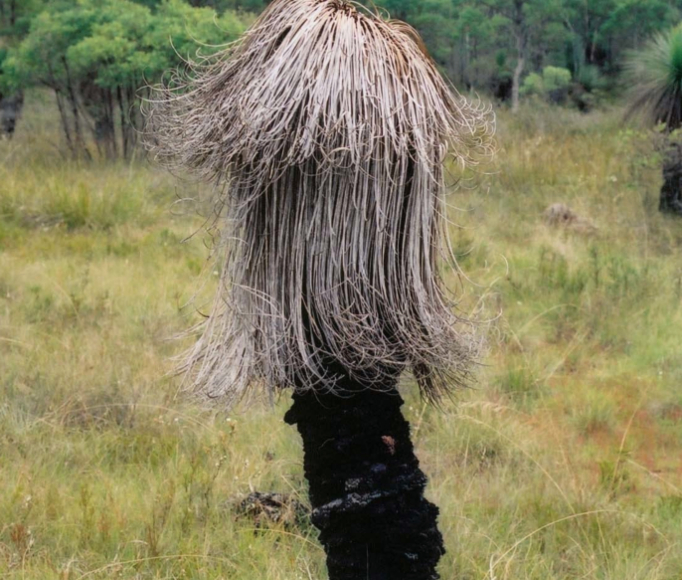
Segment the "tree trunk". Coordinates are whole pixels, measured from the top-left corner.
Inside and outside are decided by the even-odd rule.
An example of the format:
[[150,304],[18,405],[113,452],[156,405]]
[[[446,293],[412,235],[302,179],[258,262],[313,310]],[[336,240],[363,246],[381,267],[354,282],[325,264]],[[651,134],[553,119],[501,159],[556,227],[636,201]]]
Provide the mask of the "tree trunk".
[[124,98],[120,85],[116,88],[117,94],[117,99],[119,107],[120,123],[121,128],[122,150],[123,158],[127,160],[129,157],[129,121],[126,114]]
[[593,35],[590,47],[589,60],[590,64],[595,64],[596,60],[597,43],[598,39],[598,33],[595,31],[594,35]]
[[660,208],[661,212],[674,214],[682,216],[682,159],[680,156],[682,152],[677,148],[673,148],[673,151],[669,152],[668,158],[664,164],[663,171],[664,182],[661,189]]
[[517,113],[519,109],[520,97],[520,90],[521,78],[525,69],[528,42],[527,31],[525,23],[525,16],[523,11],[524,1],[516,0],[515,5],[514,25],[516,41],[517,57],[517,63],[513,74],[512,87],[512,112]]
[[297,426],[304,443],[304,465],[313,512],[312,522],[320,531],[320,540],[326,551],[330,580],[438,580],[436,566],[444,552],[442,537],[437,527],[438,508],[423,498],[427,479],[420,469],[410,437],[410,429],[400,410],[403,402],[396,388],[397,380],[382,391],[367,390],[348,379],[342,386],[346,395],[310,393],[293,395],[294,404],[284,419],[289,424]]
[[523,56],[519,56],[517,64],[515,68],[513,76],[512,95],[512,112],[517,113],[519,109],[520,103],[520,85],[521,77],[523,73],[525,66],[525,59]]
[[74,86],[72,81],[68,64],[66,58],[62,58],[63,65],[66,73],[66,81],[67,97],[70,104],[73,120],[75,150],[76,150],[78,154],[84,154],[87,159],[91,159],[91,155],[87,148],[80,122],[80,115],[78,107],[78,101]]
[[129,157],[132,157],[136,144],[137,133],[136,127],[140,125],[138,117],[140,111],[139,104],[136,103],[137,93],[136,89],[132,86],[128,86],[124,91],[126,104],[125,111],[127,139],[128,141],[128,153]]
[[105,90],[106,98],[106,121],[107,143],[108,141],[107,148],[108,156],[113,159],[118,158],[118,152],[115,123],[115,113],[114,96],[112,90]]
[[5,135],[11,140],[15,132],[17,123],[21,115],[24,102],[23,92],[18,92],[10,96],[4,96],[0,93],[0,136]]
[[67,112],[63,100],[62,91],[55,78],[53,69],[48,60],[47,66],[48,70],[48,80],[44,83],[51,88],[54,92],[59,113],[68,148],[72,157],[76,157],[76,148],[72,136]]
[[71,131],[68,116],[63,101],[62,95],[59,89],[55,88],[54,90],[56,98],[57,106],[59,111],[63,129],[65,136],[67,145],[72,156],[76,157],[76,150],[71,133]]
[[513,12],[511,18],[513,25],[514,36],[516,39],[516,66],[512,80],[512,112],[516,114],[519,110],[519,106],[521,90],[521,77],[526,67],[526,50],[528,47],[528,28],[526,25],[526,16],[523,10],[527,0],[514,0],[512,8]]

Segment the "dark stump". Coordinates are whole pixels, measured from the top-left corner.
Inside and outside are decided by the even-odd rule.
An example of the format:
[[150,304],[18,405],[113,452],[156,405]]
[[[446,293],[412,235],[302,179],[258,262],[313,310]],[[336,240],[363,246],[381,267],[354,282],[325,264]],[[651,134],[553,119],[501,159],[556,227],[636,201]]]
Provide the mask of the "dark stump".
[[661,212],[682,215],[682,171],[677,173],[665,172],[664,179],[664,183],[661,190],[660,209]]
[[673,143],[668,148],[664,159],[663,176],[664,182],[661,189],[660,206],[660,212],[682,215],[682,144],[678,143]]
[[312,522],[320,531],[320,540],[326,550],[330,580],[438,580],[436,567],[444,552],[443,539],[437,527],[438,508],[423,498],[427,479],[421,470],[411,442],[409,425],[401,413],[402,399],[394,386],[381,392],[362,389],[349,381],[344,387],[348,394],[344,396],[313,394],[295,394],[293,406],[285,417],[287,423],[297,426],[304,443],[304,464],[313,511]]

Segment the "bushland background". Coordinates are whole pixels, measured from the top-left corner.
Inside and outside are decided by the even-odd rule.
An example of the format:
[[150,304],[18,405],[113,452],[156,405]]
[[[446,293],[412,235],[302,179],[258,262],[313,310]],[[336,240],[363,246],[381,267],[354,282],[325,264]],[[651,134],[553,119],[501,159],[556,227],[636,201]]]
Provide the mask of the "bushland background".
[[[260,1],[0,0],[0,86],[4,139],[0,144],[0,577],[11,579],[324,579],[323,553],[307,520],[299,438],[281,419],[288,400],[228,412],[200,408],[178,394],[178,380],[164,376],[185,344],[169,339],[199,320],[220,267],[207,261],[210,234],[202,233],[205,193],[200,185],[177,181],[147,162],[137,143],[141,88],[197,52],[237,38],[266,4]],[[441,523],[449,552],[440,569],[445,580],[557,579],[677,580],[682,571],[682,219],[658,212],[662,160],[656,131],[623,118],[629,88],[622,67],[656,33],[680,22],[682,2],[655,0],[386,0],[379,5],[419,29],[439,66],[463,92],[494,101],[499,114],[499,153],[494,165],[452,191],[452,239],[466,277],[459,282],[463,308],[482,312],[490,347],[477,384],[437,409],[423,403],[407,383],[408,409],[422,463],[432,479],[428,494],[442,509]],[[253,492],[282,494],[265,501]]]

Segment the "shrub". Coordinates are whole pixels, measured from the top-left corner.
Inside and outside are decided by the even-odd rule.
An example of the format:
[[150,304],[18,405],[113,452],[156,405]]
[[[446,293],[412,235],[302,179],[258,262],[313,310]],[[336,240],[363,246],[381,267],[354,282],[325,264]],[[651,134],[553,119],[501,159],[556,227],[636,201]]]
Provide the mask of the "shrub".
[[541,75],[537,73],[531,73],[525,79],[521,89],[522,94],[527,95],[544,95],[544,84],[543,79]]
[[564,68],[548,66],[543,69],[542,74],[532,73],[526,77],[522,87],[522,94],[527,95],[535,95],[553,103],[562,103],[566,100],[571,83],[571,72]]

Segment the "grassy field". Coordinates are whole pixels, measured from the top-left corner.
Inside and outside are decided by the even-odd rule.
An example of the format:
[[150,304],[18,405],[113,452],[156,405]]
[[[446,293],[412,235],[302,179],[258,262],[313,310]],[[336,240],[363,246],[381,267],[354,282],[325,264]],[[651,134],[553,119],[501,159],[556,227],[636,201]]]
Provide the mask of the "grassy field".
[[[533,107],[514,118],[502,112],[496,173],[479,179],[479,188],[453,193],[452,237],[465,273],[463,307],[483,309],[490,350],[475,386],[436,410],[423,404],[408,383],[405,390],[420,458],[431,479],[429,497],[442,507],[441,525],[449,551],[440,568],[444,580],[680,580],[682,572],[682,221],[660,216],[656,207],[659,173],[649,137],[623,125],[619,112],[588,115]],[[178,395],[178,381],[164,377],[184,344],[168,339],[197,321],[215,278],[201,234],[182,242],[202,225],[192,206],[173,202],[196,194],[189,185],[178,190],[170,177],[143,164],[79,165],[62,159],[52,112],[34,95],[15,141],[0,143],[0,577],[19,580],[174,579],[296,580],[325,578],[324,555],[310,526],[294,519],[274,524],[239,512],[240,500],[252,491],[278,491],[306,502],[300,439],[281,421],[288,400],[225,412],[203,410]],[[584,220],[569,226],[546,225],[542,212],[555,201],[569,204]]]

